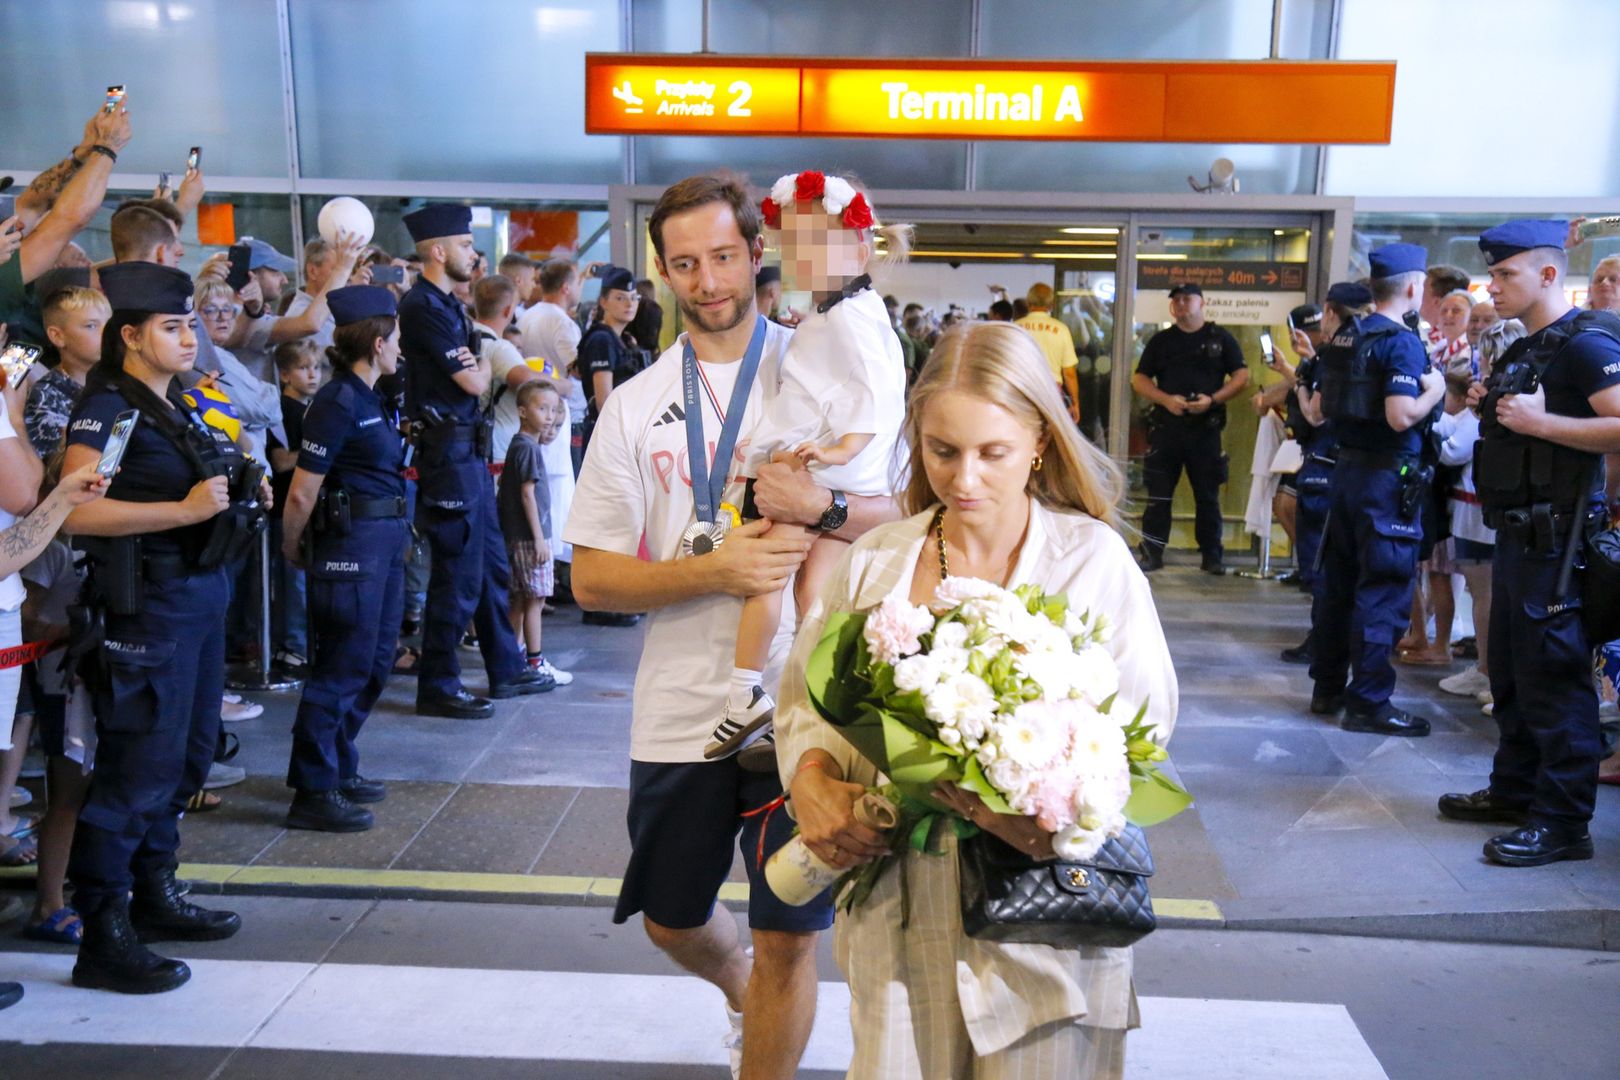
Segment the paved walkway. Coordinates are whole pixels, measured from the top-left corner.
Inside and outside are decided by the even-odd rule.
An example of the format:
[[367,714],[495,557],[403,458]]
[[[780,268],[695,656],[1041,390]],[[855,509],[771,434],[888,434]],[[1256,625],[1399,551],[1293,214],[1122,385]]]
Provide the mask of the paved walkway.
[[[1159,869],[1153,891],[1170,923],[1541,944],[1600,949],[1620,949],[1620,789],[1602,789],[1594,829],[1597,859],[1533,869],[1506,869],[1485,864],[1480,850],[1492,827],[1443,822],[1433,809],[1439,793],[1483,786],[1494,741],[1494,726],[1471,701],[1440,694],[1434,685],[1447,669],[1403,669],[1396,701],[1432,720],[1435,734],[1417,741],[1347,733],[1305,711],[1310,686],[1303,668],[1282,664],[1276,653],[1304,636],[1306,599],[1285,586],[1171,567],[1151,579],[1181,679],[1182,710],[1171,753],[1198,806],[1151,833]],[[537,698],[501,703],[492,721],[435,721],[410,715],[414,684],[397,679],[361,739],[364,772],[392,783],[373,832],[348,836],[290,833],[279,827],[288,793],[282,785],[295,695],[265,696],[266,716],[237,726],[250,781],[226,792],[224,809],[187,818],[182,854],[200,890],[359,896],[519,899],[534,903],[610,904],[624,865],[629,698],[640,630],[584,627],[571,607],[547,622],[548,656],[578,676],[574,685]],[[476,653],[463,653],[472,688],[479,689]]]

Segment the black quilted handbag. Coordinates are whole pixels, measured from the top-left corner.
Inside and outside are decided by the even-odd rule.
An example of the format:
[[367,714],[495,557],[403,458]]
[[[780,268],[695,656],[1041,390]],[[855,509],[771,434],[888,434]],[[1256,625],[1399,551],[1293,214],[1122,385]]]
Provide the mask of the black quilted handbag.
[[1155,872],[1148,843],[1140,827],[1127,824],[1124,834],[1106,843],[1094,858],[1084,863],[1036,862],[986,832],[959,842],[960,885],[963,926],[969,937],[1000,942],[1043,944],[1063,948],[1090,946],[1123,947],[1135,943],[1157,927],[1146,880]]

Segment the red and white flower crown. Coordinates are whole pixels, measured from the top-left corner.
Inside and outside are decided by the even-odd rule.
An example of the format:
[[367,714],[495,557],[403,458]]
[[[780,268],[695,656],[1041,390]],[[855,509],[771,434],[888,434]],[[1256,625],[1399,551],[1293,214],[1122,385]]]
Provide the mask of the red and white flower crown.
[[863,194],[856,191],[848,181],[836,176],[829,177],[818,171],[807,170],[796,174],[788,174],[779,178],[772,187],[769,196],[762,201],[761,210],[766,226],[780,229],[782,207],[791,203],[820,199],[827,212],[839,217],[847,228],[861,230],[871,228],[874,223],[874,216]]

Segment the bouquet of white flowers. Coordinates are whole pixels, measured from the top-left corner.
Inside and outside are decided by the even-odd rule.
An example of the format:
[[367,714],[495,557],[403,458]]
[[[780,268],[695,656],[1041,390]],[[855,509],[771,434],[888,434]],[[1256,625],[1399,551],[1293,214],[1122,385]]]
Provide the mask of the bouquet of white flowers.
[[[817,711],[893,782],[886,794],[899,800],[902,830],[923,851],[943,809],[930,793],[945,780],[977,794],[993,812],[1025,815],[1054,835],[1054,851],[1065,862],[1085,861],[1124,830],[1127,820],[1144,827],[1164,820],[1190,805],[1191,797],[1156,766],[1168,757],[1146,722],[1144,701],[1126,722],[1119,713],[1119,670],[1105,646],[1112,631],[1103,612],[1072,612],[1063,595],[1049,596],[1033,585],[1009,590],[978,579],[949,577],[935,593],[942,615],[892,596],[870,612],[831,616],[806,668],[807,692]],[[880,863],[849,875],[867,885],[845,896],[846,904],[859,901],[882,868]]]

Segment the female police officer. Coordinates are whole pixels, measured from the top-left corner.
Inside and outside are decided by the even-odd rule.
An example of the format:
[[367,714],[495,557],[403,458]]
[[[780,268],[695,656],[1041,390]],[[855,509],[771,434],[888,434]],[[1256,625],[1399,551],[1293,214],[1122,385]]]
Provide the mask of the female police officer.
[[103,333],[103,355],[69,421],[64,472],[97,461],[121,414],[134,408],[140,414],[106,498],[75,509],[67,524],[90,554],[91,578],[83,600],[90,613],[72,644],[97,717],[99,737],[95,770],[78,826],[69,870],[84,928],[73,983],[128,993],[154,993],[176,988],[191,976],[186,964],[154,955],[142,942],[161,940],[217,940],[236,934],[241,922],[235,913],[202,909],[184,899],[174,883],[180,812],[206,776],[219,739],[228,565],[262,526],[262,477],[223,433],[211,429],[182,401],[176,376],[191,369],[197,352],[190,277],[180,270],[149,263],[124,263],[104,268],[100,281],[114,312]]
[[383,784],[359,776],[355,738],[390,676],[403,609],[404,565],[408,535],[399,424],[392,402],[374,390],[379,376],[395,373],[400,352],[395,300],[388,288],[352,285],[327,294],[336,326],[327,355],[335,369],[332,380],[317,393],[304,418],[298,464],[289,489],[284,520],[284,554],[296,563],[306,528],[313,535],[307,562],[309,611],[316,635],[313,666],[297,713],[287,784],[296,791],[286,821],[288,827],[337,832],[362,832],[373,825],[373,814],[358,804],[380,802],[386,794]]

